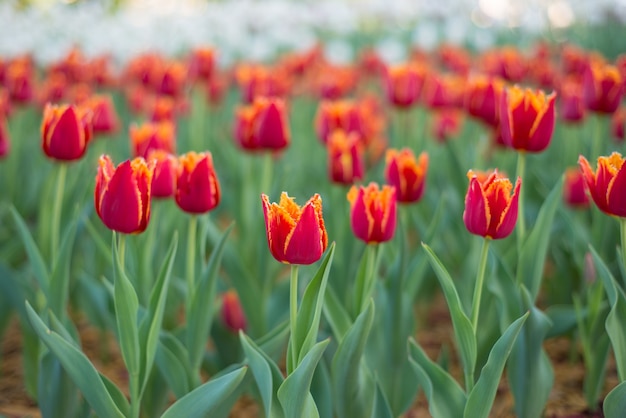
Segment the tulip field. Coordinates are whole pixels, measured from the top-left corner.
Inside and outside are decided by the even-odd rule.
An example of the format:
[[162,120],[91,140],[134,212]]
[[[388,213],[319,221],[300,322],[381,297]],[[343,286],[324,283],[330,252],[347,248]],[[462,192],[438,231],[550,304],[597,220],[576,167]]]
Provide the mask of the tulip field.
[[482,49],[445,41],[429,47],[399,42],[403,59],[392,59],[388,49],[359,40],[350,59],[333,60],[327,33],[305,47],[289,49],[263,59],[232,52],[225,45],[206,41],[170,53],[147,48],[123,56],[74,45],[47,61],[31,49],[0,55],[0,417],[89,418],[267,417],[272,418],[520,417],[626,417],[626,101],[626,53],[596,42],[577,42],[564,35],[536,36],[531,43],[498,42]]

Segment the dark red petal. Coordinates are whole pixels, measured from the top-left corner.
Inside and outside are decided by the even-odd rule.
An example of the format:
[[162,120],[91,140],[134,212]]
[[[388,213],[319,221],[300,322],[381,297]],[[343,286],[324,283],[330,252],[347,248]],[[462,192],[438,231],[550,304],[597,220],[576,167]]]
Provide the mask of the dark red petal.
[[487,234],[490,221],[490,215],[488,211],[488,206],[479,182],[477,178],[471,178],[465,201],[465,209],[463,215],[464,222],[469,232],[473,234],[485,237]]
[[626,165],[624,163],[610,183],[606,193],[607,206],[609,213],[621,217],[626,217]]
[[521,178],[518,177],[515,187],[513,195],[508,205],[501,216],[499,224],[492,238],[495,239],[499,239],[504,238],[511,234],[515,227],[518,216],[519,196],[521,184]]
[[73,107],[69,107],[60,117],[56,124],[48,134],[45,150],[48,156],[59,160],[65,160],[69,161],[79,159],[84,155],[86,148],[86,143],[84,131]]
[[285,256],[287,261],[292,264],[311,264],[319,260],[324,250],[322,240],[322,234],[315,209],[313,204],[306,204],[298,222],[288,238],[288,240],[285,244]]
[[364,201],[364,191],[363,187],[360,187],[358,193],[351,211],[351,224],[353,232],[356,237],[366,242],[370,242],[373,218],[371,221],[368,215],[368,208],[366,208]]
[[100,207],[100,215],[103,222],[109,229],[124,233],[129,233],[140,232],[143,210],[140,192],[136,183],[130,161],[126,161],[118,166],[110,181],[106,190],[103,195]]

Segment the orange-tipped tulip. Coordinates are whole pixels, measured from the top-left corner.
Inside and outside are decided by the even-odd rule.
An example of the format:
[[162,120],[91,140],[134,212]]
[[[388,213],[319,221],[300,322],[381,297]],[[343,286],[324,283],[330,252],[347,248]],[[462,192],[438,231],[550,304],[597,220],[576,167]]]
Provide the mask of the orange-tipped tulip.
[[282,99],[257,99],[254,104],[257,111],[255,118],[255,124],[254,135],[259,144],[260,148],[271,150],[281,150],[287,147],[290,141],[290,135],[286,105]]
[[220,203],[221,195],[221,191],[219,182],[213,166],[212,154],[209,152],[200,153],[190,152],[179,157],[179,163],[175,198],[177,204],[183,211],[196,214],[205,213],[211,211]]
[[485,178],[470,170],[467,175],[470,181],[465,200],[465,207],[463,218],[466,227],[470,233],[492,239],[501,239],[510,235],[514,228],[518,217],[518,206],[521,178],[517,179],[514,189],[509,179],[503,176],[495,170]]
[[499,122],[499,109],[504,83],[500,79],[493,77],[478,76],[470,78],[468,82],[465,94],[465,107],[470,115],[482,121],[486,124],[493,127],[497,127]]
[[343,130],[336,130],[330,136],[327,143],[328,165],[329,174],[331,181],[340,184],[348,185],[362,179],[364,175],[364,150],[359,136],[355,133],[346,134]]
[[81,159],[86,151],[87,147],[92,135],[92,114],[89,108],[64,105],[60,106],[47,104],[45,108],[41,127],[42,145],[45,154],[51,158],[62,161],[71,161]]
[[150,217],[150,206],[151,186],[154,169],[154,163],[148,163],[142,158],[137,158],[133,160],[128,160],[115,167],[108,155],[100,156],[95,188],[95,207],[98,215],[106,227],[112,230],[127,234],[143,232],[147,228]]
[[590,202],[585,189],[586,188],[583,173],[577,168],[568,168],[565,172],[565,177],[563,189],[563,201],[569,206],[573,208],[586,208],[589,206]]
[[590,195],[600,210],[610,215],[621,217],[626,217],[626,167],[624,164],[625,159],[619,153],[615,152],[608,156],[602,156],[598,158],[596,172],[594,172],[585,157],[580,156],[578,162],[588,188]]
[[405,148],[399,151],[394,149],[388,149],[386,156],[386,165],[385,176],[387,183],[396,188],[396,196],[399,203],[410,203],[417,202],[422,198],[425,188],[425,183],[428,169],[429,159],[427,152],[422,152],[417,160],[411,149]]
[[582,84],[575,77],[569,77],[564,80],[561,86],[559,95],[560,97],[560,101],[559,116],[563,121],[572,123],[582,121],[585,116],[585,105],[583,99],[583,91]]
[[504,141],[508,147],[518,150],[536,153],[542,151],[548,147],[554,130],[555,122],[555,100],[556,96],[554,92],[547,96],[542,90],[534,92],[529,89],[524,90],[515,86],[505,91],[501,99],[500,115],[502,135]]
[[96,95],[92,97],[85,102],[85,105],[91,109],[93,114],[92,122],[94,134],[107,134],[115,132],[119,129],[119,119],[111,97],[107,96]]
[[419,97],[424,83],[425,73],[423,69],[413,64],[405,64],[387,68],[385,75],[385,86],[387,98],[390,104],[400,108],[407,108],[415,104]]
[[317,193],[306,203],[301,207],[296,204],[293,198],[289,197],[286,192],[282,192],[279,203],[270,203],[267,195],[261,194],[265,221],[268,245],[271,253],[276,260],[283,263],[305,265],[312,264],[320,259],[328,244],[328,238],[322,214],[322,199]]
[[616,67],[599,63],[590,62],[584,74],[583,83],[583,95],[585,103],[588,109],[595,112],[604,113],[613,113],[618,108],[622,98],[623,92],[623,81],[620,73]]
[[333,131],[340,129],[348,133],[356,132],[362,135],[362,126],[364,123],[356,103],[349,100],[343,100],[339,101],[321,101],[318,107],[315,119],[315,128],[319,139],[324,143],[328,142],[328,138]]
[[134,124],[130,126],[129,132],[134,156],[138,156],[146,158],[151,150],[160,149],[171,153],[175,153],[176,143],[175,130],[175,126],[172,122],[164,121],[166,122],[152,123],[148,122],[138,126]]
[[385,185],[380,189],[378,184],[372,182],[368,186],[352,187],[347,196],[351,206],[351,225],[353,232],[357,238],[367,243],[379,243],[388,241],[392,239],[395,233],[397,218],[397,207],[396,190],[393,186]]
[[154,161],[156,165],[155,164],[154,174],[152,182],[152,197],[161,198],[168,198],[173,196],[176,190],[177,172],[177,158],[166,151],[157,149],[155,150],[151,150],[148,155],[148,161]]

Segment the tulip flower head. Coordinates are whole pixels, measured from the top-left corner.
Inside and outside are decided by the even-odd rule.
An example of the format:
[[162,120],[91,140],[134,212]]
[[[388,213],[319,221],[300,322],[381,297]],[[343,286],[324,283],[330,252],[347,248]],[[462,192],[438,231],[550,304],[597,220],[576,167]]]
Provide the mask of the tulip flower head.
[[154,163],[148,163],[142,158],[137,158],[133,160],[128,160],[115,167],[108,155],[102,155],[99,160],[99,168],[96,176],[95,195],[95,207],[98,215],[106,227],[112,230],[127,234],[141,233],[147,228],[150,217],[150,206],[151,186],[154,169]]
[[329,174],[332,181],[339,184],[353,184],[354,182],[362,179],[364,175],[364,150],[359,135],[355,133],[346,134],[343,130],[336,130],[330,135],[327,145]]
[[470,233],[491,239],[499,239],[506,238],[514,229],[518,215],[518,203],[521,184],[521,178],[518,178],[514,188],[509,179],[500,174],[496,170],[485,176],[470,170],[467,175],[470,181],[465,200],[465,207],[463,218],[466,227]]
[[154,149],[160,149],[171,153],[175,153],[176,144],[175,129],[174,123],[165,120],[165,122],[153,123],[148,122],[141,125],[131,125],[129,130],[133,154],[136,156],[147,158],[149,152]]
[[596,171],[594,172],[585,157],[580,156],[578,162],[588,189],[592,198],[600,210],[610,215],[621,217],[626,217],[626,167],[624,164],[625,159],[619,153],[615,152],[608,156],[602,156],[598,158]]
[[237,292],[233,289],[232,289],[225,292],[222,296],[221,317],[222,321],[226,328],[235,333],[236,333],[240,330],[245,330],[247,326],[247,321]]
[[555,100],[556,96],[554,92],[548,95],[541,91],[534,92],[528,88],[524,90],[515,86],[506,90],[501,98],[500,114],[502,137],[507,146],[516,150],[538,153],[542,151],[548,147],[552,136],[555,124]]
[[152,182],[152,197],[161,198],[173,197],[176,190],[177,172],[177,167],[178,161],[176,157],[163,150],[160,150],[151,150],[148,155],[148,161],[155,161],[155,167]]
[[119,127],[119,119],[112,100],[110,96],[106,96],[94,95],[84,104],[91,109],[93,114],[92,122],[94,134],[107,134],[115,132]]
[[585,181],[582,172],[577,168],[568,168],[565,172],[564,178],[563,199],[567,205],[573,208],[587,208],[590,202],[585,189]]
[[347,197],[351,207],[351,225],[353,232],[357,238],[367,243],[379,243],[388,241],[392,239],[395,232],[397,219],[397,207],[396,190],[393,186],[385,185],[380,189],[378,184],[373,182],[366,186],[353,186],[348,193]]
[[206,213],[214,209],[220,203],[221,197],[221,191],[219,182],[213,166],[212,154],[209,152],[198,153],[190,152],[179,157],[179,162],[175,199],[178,206],[185,212],[196,214]]
[[86,151],[89,142],[92,136],[92,113],[88,108],[71,105],[63,105],[59,106],[47,104],[45,108],[41,127],[42,145],[45,154],[50,158],[61,161],[73,161],[82,158]]
[[394,149],[388,149],[386,156],[386,162],[385,177],[387,182],[396,189],[397,200],[401,203],[411,203],[418,202],[423,195],[425,188],[426,175],[428,170],[429,158],[427,152],[422,152],[417,160],[411,149],[405,148],[399,151]]
[[465,107],[469,114],[490,126],[495,127],[499,125],[499,109],[501,97],[504,87],[504,83],[501,79],[494,77],[477,76],[470,78],[466,87],[465,102]]
[[425,70],[413,64],[405,64],[387,68],[385,75],[385,86],[388,102],[394,106],[401,108],[407,108],[415,104],[419,97],[424,83],[425,75]]
[[613,66],[595,62],[590,62],[584,74],[583,81],[583,95],[585,103],[588,109],[595,112],[610,114],[616,111],[622,99],[624,85],[621,75],[617,68]]
[[270,251],[276,260],[282,263],[304,265],[312,264],[320,259],[328,244],[328,238],[322,214],[322,200],[319,194],[315,194],[301,208],[298,204],[283,191],[279,203],[270,203],[267,195],[261,194],[266,227],[267,239]]

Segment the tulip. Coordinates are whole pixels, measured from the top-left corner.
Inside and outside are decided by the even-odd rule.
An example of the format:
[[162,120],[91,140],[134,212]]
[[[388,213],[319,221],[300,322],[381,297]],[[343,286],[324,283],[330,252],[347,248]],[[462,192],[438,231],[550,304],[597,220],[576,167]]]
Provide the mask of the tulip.
[[94,134],[102,133],[103,134],[107,134],[115,132],[119,129],[119,119],[111,97],[107,96],[95,95],[86,101],[85,105],[91,109],[93,115],[92,122]]
[[444,109],[434,113],[432,121],[432,134],[437,141],[442,143],[446,142],[449,138],[457,135],[461,129],[463,120],[462,115],[457,109]]
[[611,120],[611,132],[612,136],[615,141],[624,141],[625,137],[626,112],[626,107],[620,107],[617,111],[613,113]]
[[145,103],[151,122],[168,122],[175,123],[176,108],[177,104],[174,98],[170,96],[165,96],[161,95],[152,98]]
[[515,86],[506,90],[501,99],[500,112],[501,127],[503,139],[507,146],[513,149],[537,153],[544,150],[549,144],[553,133],[555,122],[555,111],[554,104],[556,96],[554,92],[546,96],[542,90],[534,92],[529,89],[524,90]]
[[77,107],[73,105],[63,105],[59,106],[47,104],[44,110],[43,118],[41,127],[42,145],[45,154],[50,158],[61,161],[71,161],[81,159],[86,151],[89,142],[92,136],[92,113],[87,107]]
[[415,104],[419,97],[424,83],[424,77],[425,71],[413,64],[405,64],[387,68],[385,75],[385,88],[388,101],[393,105],[400,108],[407,108]]
[[373,182],[366,186],[353,186],[348,193],[347,197],[351,207],[351,227],[356,237],[367,243],[379,243],[388,241],[392,239],[396,228],[397,209],[396,196],[396,190],[393,186],[385,185],[380,189],[378,184]]
[[301,207],[296,204],[293,198],[289,197],[286,192],[282,192],[279,203],[270,203],[267,195],[261,194],[263,206],[267,238],[270,251],[274,258],[280,262],[289,264],[304,265],[312,264],[320,259],[328,244],[328,238],[322,214],[322,199],[317,193],[306,203]]
[[242,308],[238,293],[232,289],[227,291],[222,295],[221,318],[224,325],[232,332],[236,333],[240,330],[245,330],[247,326],[246,316]]
[[559,96],[560,94],[560,108],[559,115],[563,121],[570,122],[578,122],[584,119],[585,113],[585,105],[583,99],[583,95],[582,84],[574,78],[571,77],[564,80],[561,86]]
[[595,62],[590,62],[584,74],[583,81],[583,98],[588,109],[595,112],[609,114],[615,112],[619,106],[623,93],[623,80],[617,68],[613,66]]
[[517,179],[514,190],[511,181],[495,170],[485,178],[470,170],[467,175],[470,181],[465,200],[465,207],[463,218],[466,227],[470,233],[492,239],[501,239],[510,235],[514,228],[518,217],[518,202],[521,183],[521,177]]
[[418,202],[423,196],[428,168],[429,158],[427,152],[422,152],[416,160],[412,150],[405,148],[399,151],[394,149],[388,149],[386,156],[386,163],[385,176],[387,183],[396,188],[396,193],[397,201],[401,203],[409,203]]
[[245,150],[252,151],[259,150],[260,146],[254,134],[254,122],[257,111],[254,106],[239,106],[235,112],[235,116],[234,137],[238,146]]
[[215,67],[215,49],[208,47],[201,48],[198,48],[193,50],[190,57],[188,66],[189,70],[189,74],[192,79],[210,80]]
[[337,129],[341,129],[347,133],[356,132],[362,135],[362,126],[364,122],[359,111],[359,107],[355,102],[346,100],[340,101],[324,101],[320,102],[315,119],[315,126],[318,137],[323,143],[326,143],[330,134]]
[[177,62],[172,62],[165,66],[161,67],[161,71],[156,73],[154,81],[156,93],[166,95],[177,97],[182,94],[187,75],[187,71],[184,64]]
[[490,126],[497,127],[499,122],[499,109],[504,83],[498,78],[479,76],[471,78],[468,82],[466,89],[465,100],[465,107],[469,114]]
[[145,123],[139,126],[135,125],[131,125],[129,131],[134,156],[138,156],[146,158],[149,152],[154,149],[160,149],[171,153],[175,153],[176,144],[175,129],[174,123],[167,121],[155,123]]
[[354,182],[362,179],[364,175],[364,150],[359,136],[355,133],[346,134],[344,131],[337,130],[330,135],[327,145],[329,175],[332,181],[339,184],[353,184]]
[[161,198],[168,198],[173,196],[176,190],[177,168],[177,161],[176,157],[163,150],[156,149],[149,152],[147,160],[156,162],[152,182],[152,197]]
[[580,170],[576,168],[568,168],[565,172],[565,176],[563,194],[563,199],[566,204],[573,208],[585,208],[589,206],[589,199],[586,193],[584,176]]
[[465,79],[459,76],[455,76],[432,74],[426,78],[424,86],[424,102],[432,109],[455,107],[462,107],[466,85]]
[[596,172],[593,171],[585,157],[580,156],[578,162],[591,197],[600,210],[610,215],[626,218],[626,166],[623,165],[625,160],[618,152],[614,152],[609,156],[602,156],[598,158]]
[[279,99],[268,99],[265,98],[256,100],[254,105],[257,110],[255,117],[254,135],[260,147],[264,149],[273,150],[281,150],[288,146],[290,141],[290,136],[286,106],[283,100]]
[[27,57],[23,58],[19,58],[11,62],[6,70],[4,84],[8,91],[12,101],[23,104],[30,102],[34,96],[34,71],[32,61]]
[[220,202],[221,192],[219,182],[213,166],[212,154],[209,152],[198,153],[190,152],[179,157],[175,199],[177,204],[183,211],[194,214],[206,213],[214,209]]
[[45,79],[43,83],[38,89],[37,97],[41,104],[49,103],[58,103],[62,101],[65,96],[68,89],[68,83],[65,74],[61,73],[52,73]]
[[99,160],[99,166],[96,178],[95,193],[95,207],[98,215],[106,227],[114,231],[128,234],[141,233],[147,228],[150,217],[150,207],[151,186],[154,169],[154,163],[148,163],[142,158],[136,158],[132,161],[128,160],[115,167],[108,155],[102,155]]

